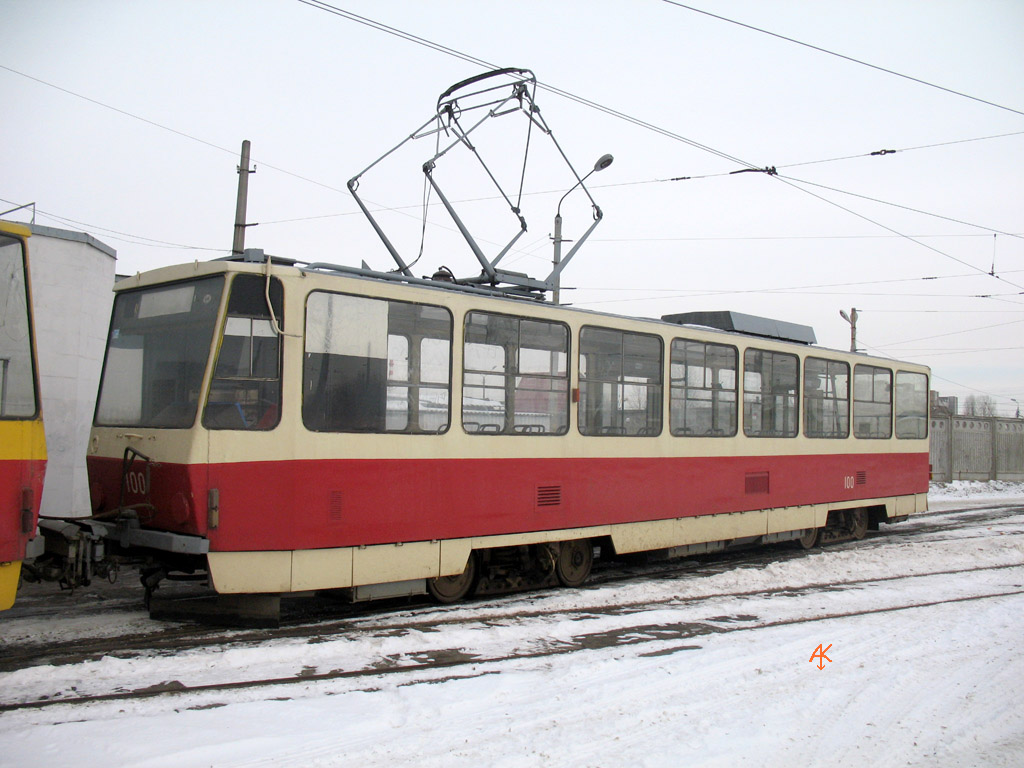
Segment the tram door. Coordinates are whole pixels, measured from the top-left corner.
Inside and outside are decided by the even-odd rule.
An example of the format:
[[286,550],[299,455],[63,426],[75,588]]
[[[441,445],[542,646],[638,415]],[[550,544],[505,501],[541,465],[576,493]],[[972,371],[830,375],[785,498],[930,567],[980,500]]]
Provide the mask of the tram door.
[[[208,443],[209,526],[215,529],[220,526],[220,494],[228,493],[229,483],[239,483],[238,475],[228,476],[224,467],[271,456],[275,445],[274,429],[281,419],[281,369],[283,321],[283,289],[279,280],[271,278],[269,286],[270,301],[268,306],[266,277],[258,275],[236,275],[231,283],[226,314],[217,344],[213,373],[203,417]],[[251,482],[260,483],[262,478],[256,476]]]

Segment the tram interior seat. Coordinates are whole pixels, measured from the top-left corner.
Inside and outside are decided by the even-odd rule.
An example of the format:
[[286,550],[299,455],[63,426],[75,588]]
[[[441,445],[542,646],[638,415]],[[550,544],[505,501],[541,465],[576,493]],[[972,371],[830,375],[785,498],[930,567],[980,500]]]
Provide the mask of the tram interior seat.
[[206,408],[203,421],[206,427],[217,429],[247,429],[249,426],[240,403],[234,402],[227,403],[209,403]]

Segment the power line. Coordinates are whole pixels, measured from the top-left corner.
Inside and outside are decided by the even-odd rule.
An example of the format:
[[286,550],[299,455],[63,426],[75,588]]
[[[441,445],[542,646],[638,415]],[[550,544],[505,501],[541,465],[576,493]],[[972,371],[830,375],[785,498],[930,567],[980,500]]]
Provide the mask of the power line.
[[[872,314],[887,313],[922,314],[949,314],[949,309],[937,310],[907,309],[890,309],[867,308],[858,311],[868,312]],[[1017,313],[1024,313],[1024,310],[994,310],[958,309],[955,314],[999,314],[1003,315]]]
[[[724,291],[720,292],[691,293],[663,296],[644,296],[629,298],[580,301],[574,302],[575,306],[590,306],[603,304],[660,301],[675,299],[693,299],[698,298],[739,295],[774,295],[813,296],[841,296],[905,298],[972,299],[982,299],[999,302],[1003,301],[1017,307],[1024,307],[1024,303],[1009,301],[1004,296],[1014,296],[1018,294],[992,295],[963,295],[939,293],[873,292],[855,291],[790,290],[776,289],[772,290]],[[575,290],[586,290],[582,286]]]
[[[752,293],[792,291],[807,289],[837,287],[851,287],[865,285],[873,285],[951,279],[961,279],[967,277],[975,277],[975,273],[963,273],[963,274],[898,278],[879,280],[851,281],[835,283],[805,285],[801,286],[791,286],[780,288],[772,288],[754,289],[742,291],[729,291],[703,292],[695,295],[704,295],[743,293]],[[609,288],[599,288],[589,287],[588,290],[614,291],[640,290],[673,292],[681,297],[694,294],[679,293],[677,289],[665,288],[645,288],[641,289],[617,287]],[[1012,272],[1020,272],[1024,270],[1015,270]]]
[[859,159],[871,157],[886,156],[894,154],[933,148],[943,147],[966,143],[1023,135],[1024,131],[1018,131],[1009,133],[942,142],[898,149],[884,149],[860,154],[787,164],[776,166],[780,168],[786,168],[842,161],[852,159]]
[[[713,291],[696,291],[681,293],[671,293],[660,296],[645,295],[637,297],[609,299],[600,299],[574,302],[578,306],[591,306],[618,303],[629,303],[730,296],[767,295],[820,296],[845,296],[925,299],[929,298],[950,299],[984,299],[988,301],[1008,303],[1012,306],[1024,308],[1024,303],[1013,301],[997,295],[962,295],[943,293],[919,293],[873,292],[849,290],[841,291],[810,290],[806,287],[791,288],[753,289]],[[590,288],[579,286],[575,290],[607,291],[616,289]],[[631,290],[649,291],[652,289],[620,289],[624,291]],[[1006,310],[1002,312],[1022,312],[1023,310]],[[1007,294],[1007,296],[1016,296],[1016,294]],[[993,309],[994,314],[1000,312]]]
[[[631,243],[654,242],[716,242],[759,241],[846,240],[875,239],[903,239],[907,236],[899,234],[871,235],[862,234],[860,235],[780,235],[714,236],[630,238],[595,238],[590,242],[604,242],[608,243],[619,242]],[[917,234],[908,236],[916,239],[982,238],[988,238],[990,234],[972,233],[960,233],[956,234]],[[1004,275],[1021,270],[1003,270]],[[1015,233],[1014,237],[1023,237]],[[296,221],[300,219],[285,221]]]
[[834,201],[798,186],[796,180],[775,176],[777,180],[837,208],[888,231],[901,236],[910,241],[916,243],[922,247],[955,262],[974,270],[980,274],[984,274],[1020,290],[1024,292],[1024,287],[995,274],[991,274],[983,269],[932,246],[904,234],[865,215],[861,214]]
[[[37,208],[35,212],[39,215],[67,225],[75,225],[96,232],[102,232],[104,237],[112,239],[121,239],[125,242],[129,242],[133,244],[154,247],[164,247],[189,250],[198,250],[216,252],[229,252],[230,249],[204,247],[171,242],[123,232],[60,216]],[[0,198],[0,202],[11,204],[17,204],[13,201]],[[125,241],[124,238],[133,238]]]
[[[538,86],[569,99],[662,135],[685,143],[690,146],[701,149],[744,166],[743,171],[762,172],[793,188],[894,234],[899,235],[937,254],[985,274],[989,274],[969,263],[913,238],[838,203],[799,186],[796,181],[779,177],[774,167],[759,168],[755,165],[652,124],[550,85],[538,82]],[[304,4],[346,18],[438,51],[478,65],[495,69],[494,64],[386,25],[365,18],[336,7],[320,0],[298,0]],[[1024,286],[1017,285],[997,275],[990,274],[994,278],[1024,291]],[[702,13],[707,13],[681,4],[672,2],[680,7]],[[738,23],[723,17],[714,16],[723,20]]]
[[230,150],[192,135],[156,122],[127,111],[99,101],[20,71],[0,63],[0,68],[17,75],[104,108],[145,123],[149,125],[175,134],[215,149],[232,154],[236,154],[236,150]]
[[978,327],[915,338],[897,342],[883,344],[879,347],[891,347],[918,341],[940,338],[983,330],[1015,324],[1024,322],[1024,318],[1015,320]]
[[1024,346],[1006,346],[1004,347],[965,347],[961,348],[945,347],[905,347],[903,351],[912,351],[916,353],[928,353],[945,354],[982,352],[1015,350],[1020,351],[1024,351]]
[[[498,69],[497,65],[457,50],[353,13],[319,0],[298,0],[300,3],[364,25],[430,49],[488,69]],[[643,120],[577,95],[547,83],[537,81],[537,87],[548,91],[567,99],[696,148],[751,169],[756,166],[726,153]]]
[[[930,377],[932,382],[940,380],[960,388],[999,399],[1009,399],[1008,395],[1001,395],[960,383],[938,374],[932,370]],[[865,349],[873,351],[876,355],[890,359],[895,359],[886,353],[875,348],[867,344],[863,344]]]
[[998,351],[1024,351],[1024,347],[999,347],[993,348],[953,349],[940,351],[924,350],[912,348],[903,349],[899,350],[900,354],[905,354],[918,359],[937,357],[945,357],[961,355],[986,354]]
[[684,4],[675,0],[662,0],[668,4],[764,34],[792,43],[885,73],[990,106],[1024,116],[1024,111],[1005,106],[911,76],[904,74],[817,46],[788,37]]
[[[185,132],[151,120],[134,113],[127,111],[41,79],[4,65],[0,63],[0,68],[7,71],[111,111],[220,151],[237,157],[237,151],[221,146]],[[253,164],[258,163],[264,167],[339,193],[348,195],[347,191],[262,161],[254,159]]]
[[1000,234],[1005,236],[1024,239],[1022,235],[1007,232],[983,225],[977,224],[930,212],[860,194],[797,178],[786,176],[788,180],[801,184],[805,184],[830,191],[889,206],[967,226],[985,230],[990,233]]
[[993,393],[963,384],[941,376],[932,372],[932,379],[938,379],[958,387],[992,397],[1003,399],[1007,399],[1007,396]]
[[[949,141],[896,149],[884,149],[810,161],[780,164],[771,167],[776,169],[798,167],[874,157],[881,157],[925,149],[949,146],[966,143],[1024,135],[1024,131],[1018,131],[1009,133]],[[713,178],[731,175],[736,172],[721,172],[719,173],[681,176],[663,179],[633,182],[635,184],[698,180]]]
[[[333,13],[441,52],[481,66],[494,66],[484,61],[452,49],[351,13],[317,0],[298,0],[306,5]],[[539,84],[552,92],[669,137],[746,166],[746,170],[771,170],[775,176],[774,169],[761,169],[732,156],[641,120],[546,84]],[[3,69],[102,107],[211,147],[234,155],[234,151],[134,114],[23,73],[1,64]],[[885,229],[898,236],[905,237],[937,253],[967,266],[973,266],[939,250],[926,245],[836,203],[795,185],[784,179],[779,179],[795,188]],[[266,163],[261,163],[266,167],[343,194],[343,190]],[[389,209],[400,213],[401,209]],[[192,247],[172,244],[177,247]]]
[[[480,66],[495,66],[490,63],[453,49],[316,0],[298,0],[304,4],[329,12]],[[539,83],[539,85],[556,94],[700,149],[753,169],[751,164],[708,146],[548,84]],[[177,129],[162,124],[1,64],[0,68],[93,104],[234,156],[235,151]],[[1017,235],[900,205],[797,179],[791,180],[817,186],[839,193],[863,198],[884,204],[1014,237]],[[960,140],[895,150],[883,150],[834,160],[890,153],[1017,135],[1024,131],[994,136]],[[262,161],[253,160],[265,167],[342,194],[347,194],[345,190]],[[711,174],[703,176],[678,177],[670,180],[709,178],[726,174]],[[792,164],[787,167],[832,161],[831,159]],[[351,215],[355,212],[350,212],[335,215]],[[293,219],[270,223],[300,220]]]
[[[1024,131],[956,140],[904,148],[879,151],[773,166],[777,168],[789,168],[899,153],[1013,136],[1024,135]],[[661,179],[648,179],[590,185],[592,189],[606,189],[627,186],[633,186],[724,177],[734,175],[734,171],[709,174],[680,176]],[[914,208],[829,187],[818,185],[830,190],[930,216],[1012,237],[1024,238],[1021,233],[1007,233],[999,230]],[[350,211],[260,222],[264,225],[296,222],[353,215],[359,211]],[[499,199],[498,195],[457,200],[461,204]],[[563,189],[523,192],[527,196],[561,194]],[[390,210],[418,209],[420,204],[391,208]],[[862,237],[902,237],[902,235],[873,236],[863,235]],[[931,235],[915,235],[912,237],[936,237]],[[601,241],[612,242],[598,237],[593,242]],[[772,239],[768,238],[734,238],[739,239]],[[974,235],[949,235],[949,237],[960,236],[978,236]],[[801,183],[814,184],[813,182],[803,181]],[[682,240],[699,238],[677,238]]]
[[479,66],[496,70],[497,66],[491,63],[426,39],[337,7],[319,0],[297,0],[303,4],[327,12],[414,43]]

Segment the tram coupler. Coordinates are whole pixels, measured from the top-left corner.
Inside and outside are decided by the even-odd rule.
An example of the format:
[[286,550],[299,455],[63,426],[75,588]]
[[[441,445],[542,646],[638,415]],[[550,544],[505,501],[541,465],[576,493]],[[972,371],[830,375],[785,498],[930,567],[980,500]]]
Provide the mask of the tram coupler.
[[95,528],[88,520],[77,521],[53,518],[40,518],[39,529],[43,543],[43,550],[29,565],[33,577],[40,581],[56,581],[63,591],[90,585],[94,576],[116,580],[117,564],[107,558],[104,530]]

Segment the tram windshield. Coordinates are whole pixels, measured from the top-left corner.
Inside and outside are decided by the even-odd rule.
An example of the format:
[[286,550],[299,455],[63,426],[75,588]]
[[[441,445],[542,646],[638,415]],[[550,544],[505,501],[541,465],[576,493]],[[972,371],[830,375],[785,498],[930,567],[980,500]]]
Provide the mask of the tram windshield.
[[198,280],[120,293],[115,300],[95,419],[97,426],[126,426],[168,428],[190,428],[195,420],[224,285],[223,275]]
[[33,418],[37,410],[34,380],[31,331],[29,321],[29,308],[27,296],[24,249],[21,240],[0,235],[0,418],[11,419]]

